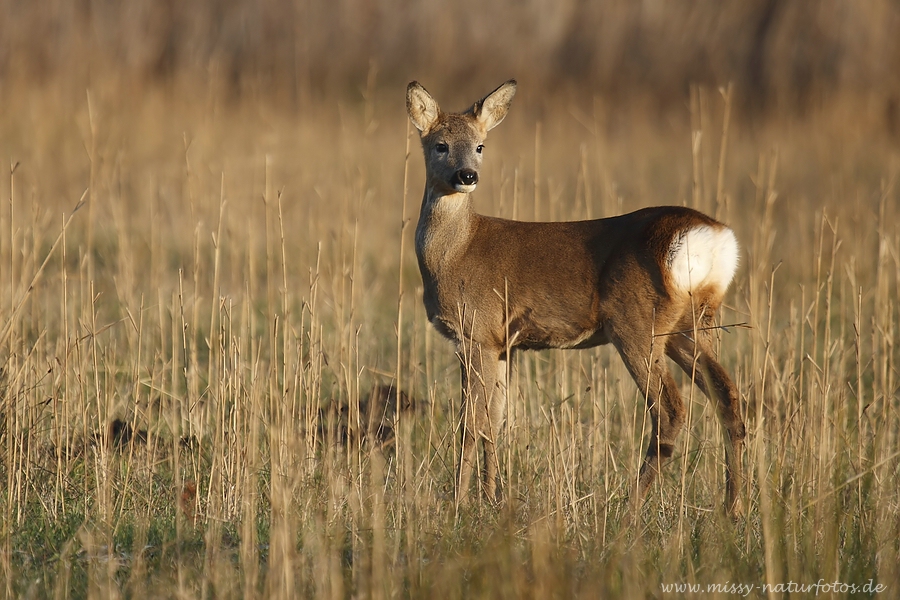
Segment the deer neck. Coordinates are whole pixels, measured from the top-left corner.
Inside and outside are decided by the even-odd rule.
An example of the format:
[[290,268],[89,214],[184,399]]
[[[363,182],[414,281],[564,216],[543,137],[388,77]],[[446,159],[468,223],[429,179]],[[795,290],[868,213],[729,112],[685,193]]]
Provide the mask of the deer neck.
[[416,232],[416,250],[421,269],[432,274],[439,272],[442,268],[454,263],[467,247],[472,235],[474,215],[469,194],[465,193],[442,194],[429,187],[425,191]]

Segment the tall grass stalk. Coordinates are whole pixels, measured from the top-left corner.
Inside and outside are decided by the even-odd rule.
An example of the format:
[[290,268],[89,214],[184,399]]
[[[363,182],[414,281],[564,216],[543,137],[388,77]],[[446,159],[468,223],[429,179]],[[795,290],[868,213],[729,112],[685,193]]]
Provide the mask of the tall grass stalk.
[[[730,88],[719,97],[697,87],[693,104],[663,117],[640,106],[611,115],[600,101],[559,93],[551,99],[525,102],[492,134],[476,208],[501,217],[579,219],[666,203],[699,205],[729,221],[741,242],[743,259],[719,322],[750,324],[719,331],[719,356],[739,387],[748,428],[743,522],[723,518],[724,456],[715,410],[683,374],[677,379],[689,412],[675,455],[644,504],[631,502],[649,430],[645,401],[611,349],[517,354],[508,362],[506,422],[500,440],[502,506],[481,501],[457,507],[454,495],[458,450],[459,365],[453,349],[425,321],[407,197],[422,185],[422,165],[412,157],[410,132],[398,94],[378,90],[374,64],[362,97],[335,104],[308,100],[303,112],[282,112],[258,101],[187,103],[188,94],[148,95],[130,102],[104,88],[71,105],[52,95],[11,94],[11,113],[0,116],[0,146],[11,162],[0,219],[0,512],[0,588],[6,596],[365,597],[668,597],[666,585],[740,582],[756,586],[830,581],[898,587],[900,425],[897,392],[900,217],[896,208],[896,151],[887,139],[844,121],[841,106],[800,118],[764,120],[753,126],[732,116]],[[372,391],[382,385],[403,391],[414,401],[407,412],[399,393],[373,414]],[[42,118],[13,119],[31,103]],[[387,417],[381,434],[366,427]]]

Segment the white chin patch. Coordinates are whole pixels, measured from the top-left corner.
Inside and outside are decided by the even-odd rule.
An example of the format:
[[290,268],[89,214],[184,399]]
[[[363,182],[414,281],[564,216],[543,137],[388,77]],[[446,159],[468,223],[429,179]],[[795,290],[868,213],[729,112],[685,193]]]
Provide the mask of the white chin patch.
[[469,185],[457,184],[453,186],[457,192],[464,193],[469,193],[473,192],[476,188],[477,184]]

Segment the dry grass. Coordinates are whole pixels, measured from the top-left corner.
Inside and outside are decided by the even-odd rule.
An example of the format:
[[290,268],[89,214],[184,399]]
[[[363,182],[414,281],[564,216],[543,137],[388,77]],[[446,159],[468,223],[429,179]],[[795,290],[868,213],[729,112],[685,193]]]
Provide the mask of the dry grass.
[[[748,427],[746,521],[733,526],[718,515],[724,482],[721,434],[711,406],[682,379],[690,417],[678,453],[631,526],[628,497],[648,434],[643,399],[610,349],[519,355],[501,453],[505,503],[498,508],[478,503],[457,512],[452,497],[459,387],[454,351],[426,325],[411,238],[423,178],[416,139],[408,161],[403,87],[369,85],[363,95],[306,104],[298,112],[274,108],[263,98],[224,102],[212,86],[130,87],[99,79],[87,93],[55,82],[6,89],[0,125],[0,155],[10,158],[0,205],[0,501],[0,576],[7,596],[104,597],[406,596],[477,597],[660,597],[663,584],[869,582],[900,590],[898,335],[900,276],[900,218],[895,180],[899,155],[862,104],[834,102],[803,115],[730,122],[726,152],[721,151],[725,101],[716,89],[696,88],[683,108],[613,110],[600,98],[522,87],[509,118],[491,136],[477,206],[483,213],[528,219],[570,219],[610,215],[652,204],[673,203],[698,207],[734,225],[743,246],[743,260],[720,322],[750,324],[722,333],[720,354],[742,393]],[[370,388],[396,381],[417,400],[418,412],[397,412],[392,446],[382,453],[367,443],[338,445],[329,409],[359,423]],[[489,90],[463,87],[467,100]],[[421,77],[440,99],[445,90]]]

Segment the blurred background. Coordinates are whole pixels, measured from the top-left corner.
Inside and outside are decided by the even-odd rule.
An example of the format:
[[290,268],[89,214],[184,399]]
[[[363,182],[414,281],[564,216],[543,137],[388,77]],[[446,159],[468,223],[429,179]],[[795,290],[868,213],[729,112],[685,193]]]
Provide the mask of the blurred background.
[[116,84],[133,90],[154,85],[177,91],[184,83],[201,84],[233,102],[256,96],[290,109],[306,102],[356,94],[376,72],[376,85],[399,88],[412,78],[426,79],[432,86],[471,91],[515,76],[543,92],[576,87],[584,94],[600,94],[610,103],[633,103],[637,97],[658,108],[686,103],[689,86],[734,84],[737,115],[755,115],[778,111],[800,113],[840,99],[853,98],[887,133],[900,136],[900,5],[895,0],[695,0],[687,3],[658,0],[477,0],[405,2],[398,0],[223,0],[39,1],[1,0],[0,7],[0,85],[6,88],[22,82],[37,86],[61,79],[79,93],[113,76]]

